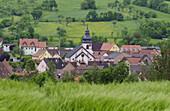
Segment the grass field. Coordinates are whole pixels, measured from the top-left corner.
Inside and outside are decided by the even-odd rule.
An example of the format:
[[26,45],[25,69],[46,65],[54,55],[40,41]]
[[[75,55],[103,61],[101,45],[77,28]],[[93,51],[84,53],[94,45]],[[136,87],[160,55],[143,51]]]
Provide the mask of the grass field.
[[154,111],[170,111],[170,86],[170,81],[154,82],[144,82],[134,83],[126,84],[128,83],[118,84],[99,85],[91,84],[93,85],[88,84],[66,83],[60,83],[54,84],[50,82],[46,83],[44,87],[40,88],[36,85],[32,83],[17,82],[9,80],[4,80],[0,79],[0,109],[1,111],[5,111],[9,110],[16,111],[30,110],[33,111],[42,111],[46,110],[51,111]]

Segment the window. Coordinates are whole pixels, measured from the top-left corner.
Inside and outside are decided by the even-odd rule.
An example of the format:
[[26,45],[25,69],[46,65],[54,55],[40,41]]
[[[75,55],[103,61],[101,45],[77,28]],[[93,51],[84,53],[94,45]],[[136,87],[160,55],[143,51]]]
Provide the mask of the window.
[[26,49],[27,51],[27,48]]
[[86,49],[89,49],[89,45],[88,46],[87,44]]
[[46,55],[46,54],[47,53],[43,54]]
[[24,46],[26,46],[26,43],[24,43]]
[[127,47],[125,50],[126,51],[128,51]]
[[137,50],[135,47],[134,49],[135,53]]
[[131,51],[132,51],[131,47],[130,50]]
[[42,68],[44,68],[44,65],[42,65]]
[[19,69],[18,72],[19,73],[20,73]]
[[32,48],[31,48],[32,50],[34,49]]

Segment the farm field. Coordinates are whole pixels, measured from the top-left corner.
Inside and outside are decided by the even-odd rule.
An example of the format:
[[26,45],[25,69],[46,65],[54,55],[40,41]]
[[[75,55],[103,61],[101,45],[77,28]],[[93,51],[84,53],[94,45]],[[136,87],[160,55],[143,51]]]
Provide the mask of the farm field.
[[91,110],[100,111],[104,110],[107,111],[133,111],[131,110],[140,111],[162,111],[162,110],[166,111],[170,111],[170,87],[168,87],[170,83],[169,81],[155,82],[148,82],[130,83],[116,84],[100,85],[90,84],[66,83],[62,83],[62,82],[54,84],[51,82],[47,82],[44,87],[40,88],[36,84],[23,82],[12,81],[7,79],[5,80],[0,79],[0,94],[1,92],[0,101],[0,110],[16,110],[14,111],[31,110],[44,111],[44,109],[52,111],[54,110],[56,111],[63,110],[68,111],[72,110],[77,111],[93,111]]

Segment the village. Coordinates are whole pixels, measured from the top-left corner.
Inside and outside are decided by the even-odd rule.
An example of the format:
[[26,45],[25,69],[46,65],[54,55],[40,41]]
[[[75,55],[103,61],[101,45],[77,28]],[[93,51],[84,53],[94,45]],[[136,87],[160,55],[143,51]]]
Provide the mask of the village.
[[[82,39],[82,45],[71,48],[58,49],[58,47],[49,47],[47,48],[46,42],[40,42],[36,39],[19,39],[19,45],[20,49],[22,47],[24,51],[24,55],[32,55],[31,59],[35,61],[36,68],[38,72],[38,73],[42,73],[48,70],[48,68],[47,64],[51,61],[53,61],[56,67],[57,73],[55,78],[59,79],[63,76],[65,72],[70,73],[74,70],[74,72],[75,70],[77,75],[82,76],[85,71],[88,70],[92,70],[93,68],[93,64],[97,65],[98,69],[103,69],[107,68],[111,66],[115,67],[119,62],[125,61],[126,64],[129,68],[129,72],[130,74],[134,72],[140,75],[142,72],[141,65],[146,66],[146,68],[149,68],[154,56],[156,55],[160,55],[160,48],[158,47],[142,47],[139,45],[123,45],[119,47],[114,43],[92,43],[92,38],[90,37],[90,33],[87,26],[86,32],[85,30],[85,35]],[[0,77],[3,78],[7,78],[12,74],[16,74],[21,77],[27,74],[28,75],[29,74],[25,72],[25,69],[22,69],[19,65],[15,68],[12,67],[8,62],[8,61],[15,62],[21,61],[13,57],[9,57],[11,58],[7,61],[5,58],[1,63],[0,61]],[[0,52],[0,56],[2,59],[3,52],[9,52],[16,46],[12,44],[3,44],[3,40],[4,39],[0,38],[0,46],[4,48],[2,49],[1,47]]]

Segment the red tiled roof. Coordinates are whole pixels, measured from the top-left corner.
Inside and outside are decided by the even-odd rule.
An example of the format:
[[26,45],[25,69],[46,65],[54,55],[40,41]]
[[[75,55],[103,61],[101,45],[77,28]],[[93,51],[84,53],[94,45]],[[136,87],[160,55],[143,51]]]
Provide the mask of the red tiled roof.
[[131,53],[132,52],[133,53],[137,53],[141,50],[141,46],[139,45],[122,45],[121,50],[123,47],[123,52]]
[[38,57],[46,52],[48,50],[39,49],[38,52],[37,52],[31,56],[35,57]]
[[142,50],[138,53],[143,54],[158,54],[158,52],[154,50]]
[[98,58],[104,55],[105,53],[106,52],[95,51],[93,55],[95,58]]
[[[38,47],[45,48],[46,46],[46,42],[38,42],[38,40],[36,39],[19,39],[19,46],[26,47]],[[24,46],[24,44],[25,44],[25,45]],[[32,44],[33,44],[33,45],[32,46]]]
[[5,59],[3,62],[0,62],[0,77],[2,78],[6,78],[10,76],[13,72],[12,69],[13,69]]
[[114,43],[103,43],[101,49],[102,50],[109,50],[115,45],[117,44]]
[[139,65],[139,61],[142,59],[140,58],[128,57],[127,59],[131,64],[132,65]]

